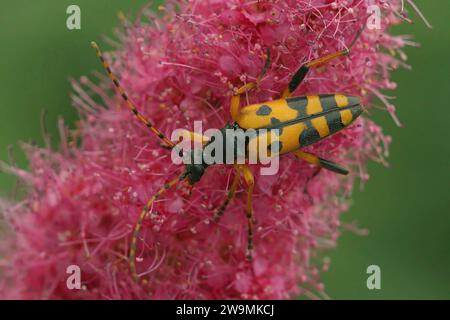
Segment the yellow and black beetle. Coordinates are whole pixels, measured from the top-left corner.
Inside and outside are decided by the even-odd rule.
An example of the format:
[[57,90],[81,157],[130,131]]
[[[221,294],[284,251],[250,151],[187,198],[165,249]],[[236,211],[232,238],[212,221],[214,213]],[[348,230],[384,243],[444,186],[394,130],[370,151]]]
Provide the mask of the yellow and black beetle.
[[[255,88],[269,67],[270,63],[270,55],[268,51],[265,65],[261,74],[255,82],[247,83],[235,91],[232,96],[230,106],[231,115],[233,122],[222,129],[239,129],[243,130],[254,129],[278,129],[279,135],[275,147],[271,144],[271,151],[275,150],[279,155],[292,153],[299,158],[325,169],[344,175],[349,172],[337,164],[301,150],[301,148],[317,142],[341,130],[351,124],[363,111],[359,98],[342,94],[315,95],[295,97],[291,96],[307,74],[310,69],[324,64],[333,59],[349,54],[351,48],[360,36],[361,30],[348,48],[312,61],[301,66],[294,75],[279,99],[250,105],[240,108],[240,99],[241,95]],[[198,164],[187,164],[184,171],[181,175],[165,184],[145,205],[136,222],[130,246],[129,261],[132,276],[137,282],[138,276],[135,266],[137,241],[143,221],[153,202],[164,192],[179,182],[186,180],[192,185],[199,181],[210,164],[202,163]],[[225,200],[215,213],[213,218],[218,219],[224,212],[226,207],[234,195],[242,175],[248,187],[246,213],[248,224],[248,235],[247,258],[252,260],[253,240],[253,221],[252,196],[254,185],[254,180],[252,172],[246,164],[234,164],[235,174]],[[118,78],[114,75],[96,43],[91,42],[109,77],[133,114],[160,139],[164,142],[165,146],[170,149],[174,148],[177,144],[173,142],[157,129],[138,110],[120,84]],[[200,142],[205,147],[208,143],[208,138],[190,131],[191,138]],[[255,139],[262,138],[256,135]]]

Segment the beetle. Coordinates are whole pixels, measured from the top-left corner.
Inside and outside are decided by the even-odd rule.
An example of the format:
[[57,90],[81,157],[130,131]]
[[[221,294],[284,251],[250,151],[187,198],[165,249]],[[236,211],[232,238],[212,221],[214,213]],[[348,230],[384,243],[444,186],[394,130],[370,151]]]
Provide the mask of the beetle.
[[[311,69],[322,65],[332,60],[349,54],[351,49],[361,34],[361,29],[349,47],[337,52],[327,55],[304,64],[295,72],[287,86],[278,99],[241,107],[240,99],[242,95],[257,87],[270,65],[270,55],[268,50],[264,68],[256,81],[245,84],[233,92],[230,104],[230,110],[232,121],[220,130],[226,133],[226,129],[241,130],[257,129],[278,130],[277,140],[271,144],[271,151],[279,155],[293,153],[296,157],[316,166],[344,175],[348,174],[348,170],[333,162],[302,150],[306,146],[313,144],[347,127],[363,112],[363,108],[358,97],[335,93],[318,95],[296,96],[292,95]],[[200,163],[193,163],[185,164],[185,169],[181,175],[168,182],[151,197],[139,215],[133,231],[129,252],[129,262],[131,274],[136,282],[139,277],[136,270],[136,252],[137,242],[143,222],[154,201],[160,197],[163,193],[181,181],[187,181],[191,187],[201,179],[207,168],[211,165],[202,160]],[[221,206],[214,213],[214,220],[219,219],[224,213],[227,206],[234,196],[241,178],[245,181],[247,188],[247,203],[245,211],[248,223],[247,248],[247,260],[252,261],[253,243],[253,214],[252,197],[254,186],[254,177],[247,164],[234,164],[235,174],[225,199]],[[175,148],[178,144],[170,140],[161,132],[144,116],[140,113],[123,88],[104,57],[98,45],[93,41],[91,44],[102,64],[108,76],[132,113],[142,123],[169,149]],[[211,142],[208,138],[197,133],[187,131],[193,140],[200,142],[204,148]],[[258,143],[253,143],[258,139],[266,139],[260,135],[255,135],[254,139],[246,142],[247,152],[250,145],[258,149]],[[193,157],[195,151],[190,151],[189,157]]]

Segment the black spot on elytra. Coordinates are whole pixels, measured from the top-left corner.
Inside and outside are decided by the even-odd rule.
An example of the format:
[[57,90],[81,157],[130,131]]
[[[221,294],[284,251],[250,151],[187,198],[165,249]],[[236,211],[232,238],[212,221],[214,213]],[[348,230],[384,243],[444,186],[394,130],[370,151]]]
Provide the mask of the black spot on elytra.
[[306,124],[307,127],[303,130],[299,137],[299,143],[301,147],[304,147],[312,144],[320,140],[321,140],[321,138],[318,132],[315,127],[314,127],[310,121],[309,120]]
[[329,113],[325,116],[330,133],[331,134],[335,133],[339,131],[345,127],[345,126],[342,122],[341,116],[339,111],[334,111],[330,113]]
[[[274,117],[272,117],[271,120],[271,125],[274,126],[275,126],[281,123],[281,122],[283,122],[278,119]],[[280,126],[276,132],[278,133],[278,136],[282,135],[283,129],[284,128]]]
[[326,111],[338,108],[337,106],[336,95],[334,94],[324,94],[319,96],[320,102],[323,110]]
[[259,116],[265,116],[270,115],[272,111],[271,107],[270,107],[267,105],[264,105],[260,106],[256,113]]
[[300,115],[305,115],[306,113],[306,107],[308,103],[307,97],[303,97],[295,97],[286,99],[288,107],[299,112],[297,113]]

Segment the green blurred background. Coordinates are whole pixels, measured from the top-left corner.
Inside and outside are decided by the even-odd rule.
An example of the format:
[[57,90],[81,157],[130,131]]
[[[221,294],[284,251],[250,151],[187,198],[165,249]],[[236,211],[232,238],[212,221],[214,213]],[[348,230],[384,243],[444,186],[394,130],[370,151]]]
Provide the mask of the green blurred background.
[[[450,2],[446,0],[415,0],[434,26],[430,32],[414,14],[415,25],[406,24],[395,29],[396,33],[412,34],[423,47],[406,49],[413,71],[399,69],[392,76],[400,87],[395,91],[398,114],[405,128],[397,128],[385,111],[372,111],[372,118],[383,125],[385,132],[393,137],[388,169],[373,163],[369,165],[370,180],[365,186],[364,192],[355,191],[353,208],[342,217],[347,222],[358,220],[359,225],[370,230],[369,236],[358,236],[346,231],[339,241],[337,250],[331,251],[331,268],[323,277],[327,293],[334,299],[450,299],[450,256],[449,143],[450,99],[449,24]],[[56,127],[57,117],[61,116],[72,126],[76,118],[76,112],[71,106],[69,95],[71,91],[68,77],[77,78],[95,69],[100,70],[89,43],[92,39],[101,40],[101,35],[110,35],[117,24],[116,12],[134,13],[148,1],[90,0],[67,1],[63,0],[15,0],[1,3],[0,22],[1,57],[0,62],[0,160],[8,160],[7,146],[12,144],[16,160],[21,167],[26,167],[26,161],[18,146],[19,141],[43,143],[40,131],[40,113],[45,108],[48,112],[49,130],[54,139],[58,136]],[[82,30],[69,31],[66,27],[66,9],[71,3],[81,6]],[[373,264],[381,266],[381,290],[368,290],[366,286],[366,268]],[[14,183],[14,178],[0,172],[0,193],[7,196]]]

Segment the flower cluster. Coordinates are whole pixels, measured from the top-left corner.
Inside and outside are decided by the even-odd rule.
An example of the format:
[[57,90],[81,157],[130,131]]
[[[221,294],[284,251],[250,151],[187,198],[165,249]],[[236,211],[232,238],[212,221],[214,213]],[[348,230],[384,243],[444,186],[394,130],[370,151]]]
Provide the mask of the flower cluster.
[[[315,297],[325,296],[319,276],[329,263],[321,258],[321,250],[335,246],[341,227],[340,214],[347,210],[355,179],[368,180],[365,165],[370,158],[383,163],[390,140],[366,115],[344,131],[307,148],[311,152],[351,168],[351,174],[345,177],[316,168],[289,155],[281,157],[279,174],[275,176],[259,176],[255,170],[254,208],[256,221],[254,258],[251,264],[245,260],[246,247],[245,186],[241,185],[219,224],[211,221],[212,214],[224,199],[232,175],[230,166],[211,166],[189,196],[186,186],[182,184],[166,193],[155,203],[144,222],[138,243],[137,267],[143,281],[136,284],[131,277],[127,258],[132,230],[140,211],[149,198],[168,180],[181,173],[182,167],[170,163],[170,152],[162,148],[146,128],[135,120],[120,98],[112,94],[110,82],[105,77],[96,82],[84,77],[73,83],[75,93],[73,101],[81,116],[76,129],[68,135],[64,128],[60,151],[29,146],[25,147],[31,166],[29,172],[2,164],[2,169],[17,175],[29,186],[27,196],[18,203],[2,203],[1,209],[11,228],[2,242],[0,296],[9,298],[62,299],[285,299],[300,295]],[[388,29],[404,20],[401,0],[281,0],[277,1],[209,0],[188,0],[177,3],[169,0],[157,16],[145,7],[134,24],[125,20],[117,35],[122,46],[106,56],[132,99],[160,130],[169,135],[176,128],[192,129],[194,120],[203,120],[204,129],[221,127],[230,120],[229,101],[234,89],[257,78],[264,66],[266,49],[270,50],[272,58],[271,66],[257,89],[249,92],[243,100],[247,103],[276,99],[301,63],[342,49],[349,45],[367,20],[369,6],[378,5],[381,13],[379,29],[365,29],[348,56],[311,71],[295,95],[339,92],[360,96],[366,108],[370,108],[372,99],[378,96],[395,119],[395,108],[381,92],[396,86],[389,78],[391,70],[402,64],[402,48],[409,43],[406,37],[389,35]],[[70,264],[81,267],[81,290],[71,290],[66,286],[67,268]]]

